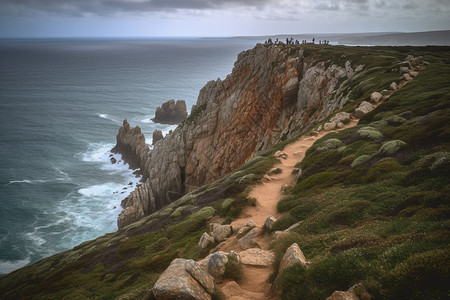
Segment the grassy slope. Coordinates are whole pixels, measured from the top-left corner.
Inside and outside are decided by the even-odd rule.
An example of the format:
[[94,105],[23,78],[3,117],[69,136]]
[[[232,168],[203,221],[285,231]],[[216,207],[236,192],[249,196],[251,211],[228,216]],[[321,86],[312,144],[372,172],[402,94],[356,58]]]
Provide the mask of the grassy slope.
[[[396,290],[385,283],[396,282],[389,279],[406,273],[407,264],[400,264],[409,260],[442,261],[444,253],[438,251],[448,245],[448,207],[445,203],[448,192],[448,174],[442,174],[442,166],[434,170],[416,169],[415,164],[420,157],[436,152],[448,151],[448,123],[449,85],[449,48],[323,47],[310,45],[305,48],[305,55],[328,63],[332,62],[342,65],[349,59],[356,64],[366,64],[364,70],[352,79],[342,83],[341,88],[351,92],[352,101],[344,110],[351,111],[374,90],[386,88],[392,80],[399,80],[398,65],[408,54],[422,55],[432,63],[421,75],[361,122],[371,123],[383,133],[383,139],[367,140],[355,136],[355,129],[332,136],[343,141],[345,148],[320,153],[311,148],[302,167],[305,174],[290,197],[280,202],[280,210],[286,214],[276,225],[281,229],[299,220],[305,221],[293,235],[277,245],[276,250],[279,254],[293,241],[297,241],[306,254],[315,264],[307,271],[298,267],[285,273],[281,283],[285,297],[289,299],[289,290],[296,291],[291,285],[301,279],[308,283],[309,288],[299,284],[300,292],[321,298],[336,288],[345,289],[353,282],[363,280],[377,293]],[[290,140],[251,160],[238,171],[187,195],[158,212],[119,231],[82,244],[75,248],[19,270],[0,279],[0,293],[3,298],[70,299],[97,298],[144,299],[150,297],[149,289],[174,257],[199,258],[207,253],[198,251],[197,243],[210,218],[219,216],[228,221],[239,214],[243,206],[254,203],[246,195],[246,188],[261,179],[276,161],[271,154]],[[376,156],[381,143],[392,139],[402,139],[408,144],[390,160],[380,161],[384,156]],[[362,155],[375,155],[361,165],[351,169],[353,160]],[[429,112],[444,109],[448,110],[425,120],[416,118]],[[406,120],[386,121],[394,115],[400,116]]]
[[[362,282],[377,299],[445,299],[449,294],[450,238],[450,78],[450,55],[448,51],[426,56],[431,63],[415,80],[407,84],[387,101],[362,119],[357,127],[324,137],[311,147],[301,165],[303,174],[290,195],[278,203],[278,211],[285,213],[275,225],[275,229],[284,229],[295,222],[303,221],[290,236],[274,246],[279,260],[284,250],[293,242],[297,242],[307,257],[313,262],[308,270],[298,265],[287,269],[278,280],[282,290],[283,299],[298,299],[300,294],[305,299],[324,299],[335,290],[346,290],[355,283]],[[342,144],[330,141],[337,138]]]

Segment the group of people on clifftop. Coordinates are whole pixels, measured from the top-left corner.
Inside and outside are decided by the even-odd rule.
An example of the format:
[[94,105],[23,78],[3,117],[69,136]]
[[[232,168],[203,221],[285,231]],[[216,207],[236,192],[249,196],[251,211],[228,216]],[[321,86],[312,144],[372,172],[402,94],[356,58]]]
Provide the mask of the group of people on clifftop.
[[[272,38],[267,38],[269,39],[265,41],[265,44],[281,44],[292,45],[307,44],[308,42],[306,39],[301,41],[301,43],[299,40],[295,39],[295,41],[292,37],[290,38],[286,38],[286,43],[283,42],[277,38],[273,42]],[[330,40],[319,40],[318,43],[320,45],[329,45]],[[312,44],[315,44],[315,38],[312,38]]]

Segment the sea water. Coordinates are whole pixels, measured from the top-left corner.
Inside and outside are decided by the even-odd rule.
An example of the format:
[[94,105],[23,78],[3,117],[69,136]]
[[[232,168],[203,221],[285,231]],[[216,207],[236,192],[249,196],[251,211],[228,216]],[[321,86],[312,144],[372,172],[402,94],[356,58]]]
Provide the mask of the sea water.
[[139,180],[117,154],[113,157],[120,163],[112,164],[110,160],[110,150],[115,144],[115,137],[123,120],[127,118],[131,126],[139,125],[150,144],[152,131],[160,128],[166,135],[174,126],[155,124],[151,120],[158,106],[170,99],[185,99],[189,111],[196,100],[200,89],[207,81],[225,77],[231,70],[238,53],[254,46],[255,41],[241,41],[221,39],[54,39],[50,40],[0,40],[0,274],[4,274],[117,229],[116,219],[121,210],[120,203],[135,187]]

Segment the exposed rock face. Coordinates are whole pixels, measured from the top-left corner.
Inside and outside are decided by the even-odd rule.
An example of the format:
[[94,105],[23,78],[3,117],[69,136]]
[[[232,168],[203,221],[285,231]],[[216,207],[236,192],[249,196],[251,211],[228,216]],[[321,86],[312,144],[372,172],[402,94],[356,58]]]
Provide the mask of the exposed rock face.
[[152,290],[156,299],[199,299],[210,300],[211,298],[210,294],[214,293],[214,281],[212,277],[201,269],[194,260],[179,259],[175,259],[159,278]]
[[178,124],[185,120],[187,116],[186,104],[184,100],[180,100],[176,101],[172,99],[162,104],[162,106],[157,108],[155,116],[152,120],[156,123],[167,124]]
[[313,57],[304,57],[303,51],[292,46],[282,45],[264,45],[258,44],[256,48],[240,53],[232,73],[223,80],[210,81],[201,90],[196,104],[189,117],[170,134],[156,144],[151,152],[139,152],[141,170],[144,174],[144,182],[122,203],[122,207],[137,206],[135,210],[124,210],[121,214],[119,228],[139,219],[139,216],[149,214],[199,186],[209,183],[238,168],[257,152],[266,150],[283,139],[291,137],[327,117],[346,103],[350,90],[337,87],[338,82],[346,82],[350,76],[357,77],[356,71],[363,68],[357,67],[354,72],[350,61],[343,67],[316,61]]
[[155,129],[157,130],[154,130],[152,137],[152,145],[153,145],[160,140],[164,139],[163,138],[163,135],[161,130]]

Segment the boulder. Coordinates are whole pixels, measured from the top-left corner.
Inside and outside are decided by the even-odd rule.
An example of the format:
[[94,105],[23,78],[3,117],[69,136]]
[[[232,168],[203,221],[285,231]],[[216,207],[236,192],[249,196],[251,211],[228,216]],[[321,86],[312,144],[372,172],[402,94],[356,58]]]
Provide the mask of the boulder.
[[180,100],[176,101],[172,99],[162,104],[162,106],[157,108],[155,115],[155,117],[151,120],[156,123],[167,124],[178,124],[185,120],[188,116],[186,108],[186,104],[184,100]]
[[287,249],[280,263],[279,271],[279,275],[286,268],[296,263],[300,263],[304,266],[308,266],[308,263],[303,253],[296,242]]
[[228,261],[228,257],[226,253],[221,251],[213,253],[209,258],[208,265],[208,273],[214,277],[215,278],[217,278],[224,274],[225,270],[225,266]]
[[373,92],[370,97],[370,100],[375,103],[376,103],[380,102],[383,98],[383,95],[381,93],[377,92]]
[[164,139],[163,138],[163,135],[161,130],[156,129],[156,130],[153,131],[152,140],[152,145],[153,145],[160,140]]
[[242,264],[248,265],[259,266],[265,266],[267,267],[272,265],[275,260],[275,256],[273,252],[256,248],[251,248],[240,252],[240,257]]
[[210,300],[211,298],[210,294],[214,293],[214,283],[213,278],[199,267],[195,261],[191,260],[176,258],[178,259],[173,260],[170,265],[159,278],[153,287],[152,291],[156,299],[189,299]]
[[337,122],[342,122],[346,120],[349,120],[351,116],[350,113],[344,112],[340,112],[338,113],[330,119],[330,122],[339,123]]
[[412,80],[412,77],[408,74],[404,74],[403,77],[406,81],[408,81]]
[[248,221],[245,226],[248,227],[252,228],[257,226],[255,222],[252,220],[248,220]]
[[345,125],[341,122],[338,122],[336,125],[337,128],[343,128],[344,126]]
[[266,220],[264,224],[264,225],[268,230],[272,229],[273,225],[273,224],[278,220],[272,216],[269,216]]
[[398,86],[396,82],[392,82],[390,86],[389,85],[389,89],[394,91],[398,90],[399,87]]
[[204,249],[209,245],[213,243],[214,243],[214,238],[209,235],[208,233],[204,232],[199,241],[198,246],[200,249]]
[[371,296],[362,285],[360,283],[353,286],[346,291],[334,291],[332,295],[331,296],[326,299],[328,300],[371,300],[372,298]]
[[251,248],[260,248],[260,247],[257,242],[253,240],[255,238],[259,236],[262,232],[261,228],[256,227],[252,229],[242,237],[238,240],[238,245],[244,250]]
[[366,101],[362,101],[362,102],[359,107],[355,109],[355,114],[357,118],[360,118],[369,112],[373,110],[373,105]]
[[215,241],[220,242],[224,241],[232,232],[231,226],[229,225],[223,225],[216,223],[211,223],[210,226],[210,232]]
[[325,123],[323,127],[324,129],[324,130],[328,131],[332,130],[336,128],[336,122],[327,122],[329,123]]

